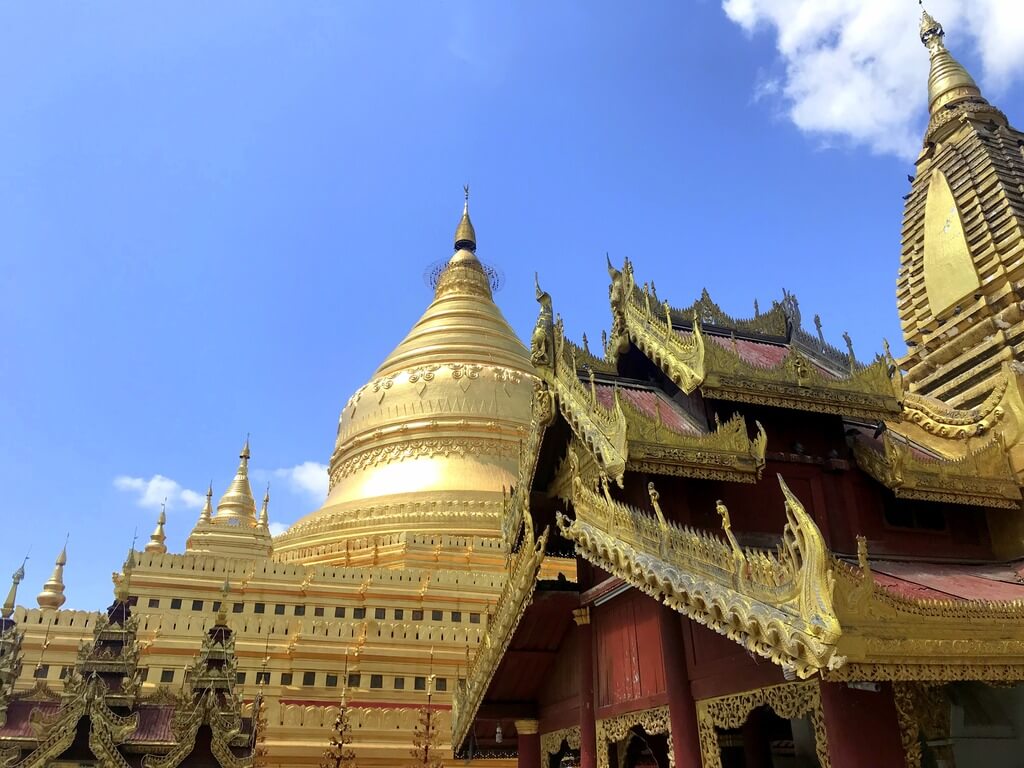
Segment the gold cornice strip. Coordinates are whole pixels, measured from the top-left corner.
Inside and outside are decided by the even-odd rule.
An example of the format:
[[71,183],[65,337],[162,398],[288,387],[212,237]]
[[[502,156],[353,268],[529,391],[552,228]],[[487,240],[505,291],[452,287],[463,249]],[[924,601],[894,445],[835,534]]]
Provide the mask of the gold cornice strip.
[[628,468],[633,471],[708,479],[753,483],[759,479],[764,466],[767,438],[762,426],[756,421],[757,436],[751,441],[745,419],[739,414],[716,426],[715,431],[705,434],[683,434],[667,428],[623,400],[620,405],[626,417],[629,452]]
[[537,286],[537,294],[541,308],[531,341],[532,359],[541,377],[556,395],[557,407],[573,431],[598,460],[604,473],[622,486],[628,455],[628,444],[626,422],[617,393],[614,406],[609,410],[597,400],[594,378],[594,369],[590,370],[590,384],[589,391],[579,380],[579,362],[574,353],[574,347],[565,338],[561,320],[554,322],[550,296]]
[[538,380],[534,386],[531,421],[526,444],[521,452],[520,457],[517,480],[510,499],[505,502],[502,518],[502,539],[509,551],[515,546],[523,524],[524,510],[528,509],[533,482],[544,434],[554,419],[555,399],[549,387],[544,381]]
[[941,458],[929,459],[918,456],[904,439],[895,439],[888,430],[883,436],[883,451],[876,450],[860,440],[853,440],[853,452],[859,466],[901,498],[1015,509],[1019,507],[1022,495],[1007,456],[1006,448],[1000,436],[996,435],[983,446],[959,458]]
[[834,652],[842,631],[832,605],[833,581],[830,556],[819,529],[779,476],[779,480],[786,499],[787,522],[778,552],[740,548],[732,536],[727,508],[718,504],[728,542],[706,532],[668,522],[661,513],[656,492],[650,489],[657,518],[612,499],[606,489],[602,495],[585,486],[576,473],[573,492],[574,521],[559,513],[556,520],[563,535],[574,542],[581,556],[679,612],[804,678],[826,667],[844,662]]
[[535,540],[529,512],[524,515],[526,530],[522,547],[515,555],[507,582],[495,605],[494,614],[489,618],[483,639],[467,672],[465,684],[456,692],[452,702],[452,744],[457,748],[465,738],[482,702],[488,686],[500,663],[522,617],[531,602],[549,534],[548,527]]
[[[865,367],[851,366],[852,372],[844,378],[827,376],[791,343],[785,361],[773,368],[761,367],[745,362],[736,351],[707,337],[702,329],[700,312],[695,312],[689,337],[681,336],[673,326],[673,311],[666,301],[659,307],[651,292],[636,289],[631,262],[627,260],[621,272],[608,265],[612,283],[610,290],[613,320],[612,336],[609,347],[613,354],[624,352],[630,341],[664,372],[684,393],[689,394],[698,388],[707,397],[815,412],[866,418],[894,417],[899,415],[903,393],[902,378],[888,353]],[[731,320],[719,311],[719,321]]]

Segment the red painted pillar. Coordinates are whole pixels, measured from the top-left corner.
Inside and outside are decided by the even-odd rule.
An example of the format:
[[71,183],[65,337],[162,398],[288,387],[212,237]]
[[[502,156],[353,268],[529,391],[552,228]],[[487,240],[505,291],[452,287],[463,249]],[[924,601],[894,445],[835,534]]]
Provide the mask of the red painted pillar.
[[579,694],[580,760],[580,768],[596,768],[597,762],[596,723],[594,707],[594,669],[592,628],[590,622],[590,609],[586,607],[574,610],[574,619],[578,627],[579,639],[580,690]]
[[772,760],[767,730],[765,726],[765,712],[761,709],[755,709],[750,713],[746,722],[742,727],[742,736],[744,752],[744,762],[745,768],[772,768]]
[[702,764],[695,705],[687,672],[680,614],[663,605],[659,612],[660,635],[668,696],[669,713],[675,768],[701,768]]
[[515,720],[517,735],[518,768],[542,768],[541,763],[539,726],[538,720],[533,719]]
[[832,768],[860,768],[867,765],[878,766],[905,766],[905,758],[891,684],[880,682],[878,692],[851,688],[844,683],[829,683],[821,682],[820,686],[822,706]]

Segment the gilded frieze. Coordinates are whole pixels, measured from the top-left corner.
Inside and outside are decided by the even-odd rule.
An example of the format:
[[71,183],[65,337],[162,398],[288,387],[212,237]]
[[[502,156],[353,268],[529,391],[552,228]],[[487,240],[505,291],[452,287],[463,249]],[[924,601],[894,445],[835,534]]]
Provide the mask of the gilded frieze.
[[[831,558],[819,530],[800,503],[779,478],[786,501],[787,523],[777,552],[740,548],[731,537],[725,540],[706,532],[667,521],[661,512],[656,491],[650,487],[655,516],[611,499],[606,484],[602,493],[590,488],[576,475],[573,490],[574,520],[560,514],[556,518],[563,536],[575,542],[578,554],[683,614],[780,665],[802,678],[844,661],[834,652],[842,631],[832,605],[833,582]],[[728,534],[728,509],[718,504]]]
[[859,466],[881,483],[892,490],[896,497],[1014,509],[1018,508],[1022,497],[1015,475],[1009,463],[1005,446],[1000,435],[995,435],[985,444],[958,458],[927,458],[914,449],[904,438],[894,437],[891,429],[882,436],[882,452],[860,440],[853,440],[853,452]]
[[521,619],[532,599],[549,534],[547,527],[535,540],[530,514],[524,514],[525,531],[522,546],[513,557],[508,579],[495,605],[494,612],[488,621],[487,628],[476,654],[468,668],[465,685],[457,691],[452,703],[452,745],[460,745],[465,738],[491,681]]
[[613,744],[621,744],[624,750],[631,730],[638,727],[649,735],[663,734],[667,736],[668,755],[669,765],[674,768],[675,763],[668,705],[664,705],[654,708],[628,713],[605,719],[596,721],[597,761],[598,768],[610,768],[609,755],[609,747]]

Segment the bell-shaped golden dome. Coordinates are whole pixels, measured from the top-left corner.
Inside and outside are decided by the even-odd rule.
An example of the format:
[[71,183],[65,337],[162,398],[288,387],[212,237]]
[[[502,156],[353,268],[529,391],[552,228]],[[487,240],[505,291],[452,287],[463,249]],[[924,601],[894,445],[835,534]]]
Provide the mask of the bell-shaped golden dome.
[[456,232],[456,251],[436,280],[434,299],[407,335],[376,370],[373,380],[354,393],[341,413],[335,448],[329,464],[330,490],[324,506],[299,521],[274,542],[276,556],[307,561],[335,561],[343,555],[345,542],[351,538],[415,531],[499,537],[503,489],[515,484],[520,447],[530,420],[534,377],[529,355],[493,301],[489,274],[475,255],[475,234],[466,208]]

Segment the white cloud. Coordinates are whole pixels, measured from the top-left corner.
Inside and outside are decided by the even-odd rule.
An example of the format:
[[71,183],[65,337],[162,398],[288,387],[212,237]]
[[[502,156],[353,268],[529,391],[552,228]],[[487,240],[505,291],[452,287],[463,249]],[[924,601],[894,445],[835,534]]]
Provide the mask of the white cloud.
[[284,480],[289,491],[305,497],[310,501],[317,504],[322,503],[327,496],[328,486],[328,469],[327,465],[312,461],[307,461],[292,467],[282,468],[271,470],[253,470],[252,477],[261,481],[279,479]]
[[116,477],[113,482],[115,487],[119,490],[136,494],[136,505],[145,508],[158,508],[166,500],[168,510],[180,506],[188,508],[197,508],[201,507],[205,499],[203,495],[189,489],[184,488],[174,480],[159,474],[155,474],[148,479],[123,475]]
[[[727,16],[751,34],[763,28],[772,29],[785,74],[776,79],[767,78],[754,86],[757,99],[779,95],[789,118],[799,129],[826,139],[839,137],[881,152],[912,158],[919,148],[926,109],[927,52],[918,39],[919,5],[903,0],[725,0],[721,3]],[[1024,4],[1017,0],[929,0],[928,9],[946,28],[948,46],[959,59],[976,50],[982,62],[982,88],[990,95],[996,95],[1024,72]]]
[[288,524],[277,522],[270,522],[269,527],[269,531],[272,536],[277,536],[285,532],[289,528]]

